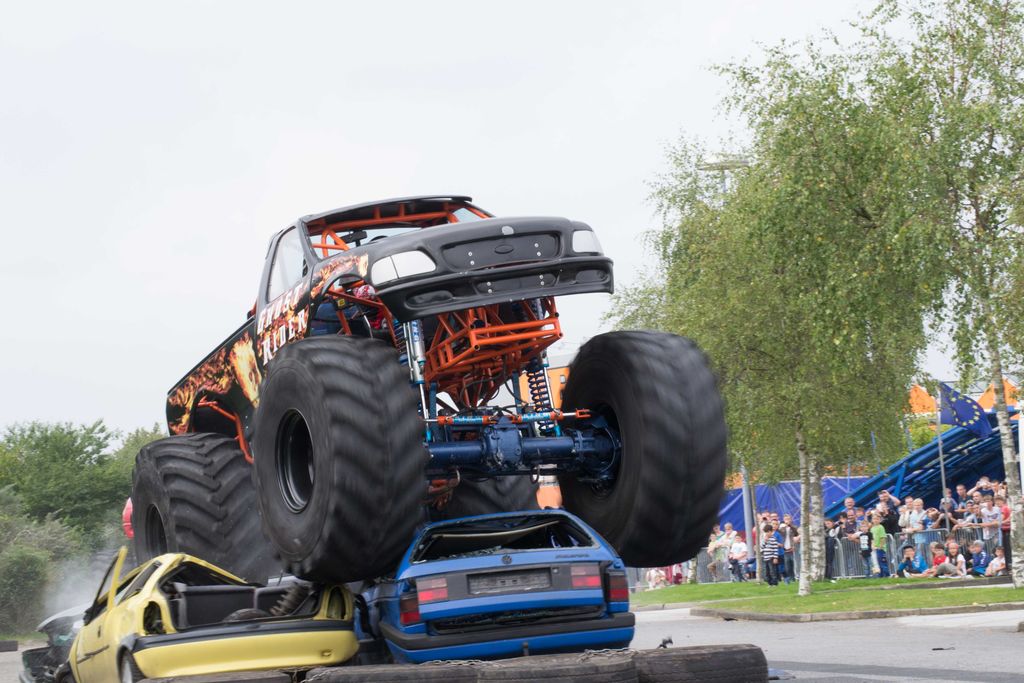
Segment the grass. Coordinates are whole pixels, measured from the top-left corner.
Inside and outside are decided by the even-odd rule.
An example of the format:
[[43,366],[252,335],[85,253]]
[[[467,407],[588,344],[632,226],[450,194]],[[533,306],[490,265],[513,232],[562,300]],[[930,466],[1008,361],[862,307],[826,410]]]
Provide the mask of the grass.
[[842,611],[855,611],[972,605],[987,605],[1010,602],[1024,602],[1024,591],[1011,588],[952,588],[940,590],[893,590],[887,591],[857,590],[824,591],[796,599],[791,591],[768,596],[717,602],[710,606],[716,609],[788,614]]
[[[696,603],[743,598],[763,598],[779,596],[796,596],[798,583],[784,584],[774,587],[751,582],[744,583],[687,584],[636,593],[631,596],[631,605],[637,606],[672,603]],[[897,578],[884,580],[840,580],[835,583],[824,581],[813,584],[813,592],[832,592],[846,590],[867,590],[880,588],[881,586],[904,583],[920,583],[921,579],[904,579]]]

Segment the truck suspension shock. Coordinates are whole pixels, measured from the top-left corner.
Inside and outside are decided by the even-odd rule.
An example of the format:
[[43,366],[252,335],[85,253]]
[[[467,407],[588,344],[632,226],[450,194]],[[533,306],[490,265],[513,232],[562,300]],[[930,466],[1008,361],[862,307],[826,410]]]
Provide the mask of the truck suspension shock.
[[[547,354],[535,357],[528,363],[526,370],[527,385],[534,412],[551,412],[552,404],[547,372],[547,363],[542,360]],[[541,435],[548,436],[553,435],[557,436],[561,434],[561,430],[555,422],[549,421],[543,421],[536,424]]]

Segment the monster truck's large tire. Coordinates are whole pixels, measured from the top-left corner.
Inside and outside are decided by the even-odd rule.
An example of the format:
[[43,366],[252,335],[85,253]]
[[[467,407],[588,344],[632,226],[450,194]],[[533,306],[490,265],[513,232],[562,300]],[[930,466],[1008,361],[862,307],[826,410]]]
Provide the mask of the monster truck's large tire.
[[561,404],[565,410],[587,409],[607,419],[621,439],[621,456],[613,482],[602,487],[579,481],[572,474],[559,476],[565,507],[591,525],[614,546],[628,565],[640,567],[662,566],[692,558],[705,542],[717,517],[728,462],[723,407],[714,376],[703,353],[688,339],[661,332],[613,332],[592,337],[580,350],[572,364]]
[[216,434],[203,433],[173,436],[145,445],[136,458],[132,489],[134,542],[137,561],[141,562],[165,552],[185,552],[201,558],[251,581],[262,581],[269,575],[280,572],[280,564],[275,558],[273,548],[261,533],[255,487],[252,481],[252,466],[247,463],[235,440]]
[[347,582],[377,577],[394,568],[422,518],[422,500],[426,492],[424,469],[428,456],[423,443],[423,425],[417,410],[417,397],[394,348],[378,340],[341,336],[307,338],[285,346],[270,364],[257,411],[253,447],[259,503],[264,530],[291,572],[303,578],[327,582]]
[[432,519],[454,519],[462,517],[495,513],[538,509],[537,494],[537,484],[531,482],[530,477],[522,476],[506,476],[480,481],[462,480],[454,490],[451,501],[437,514],[431,514]]

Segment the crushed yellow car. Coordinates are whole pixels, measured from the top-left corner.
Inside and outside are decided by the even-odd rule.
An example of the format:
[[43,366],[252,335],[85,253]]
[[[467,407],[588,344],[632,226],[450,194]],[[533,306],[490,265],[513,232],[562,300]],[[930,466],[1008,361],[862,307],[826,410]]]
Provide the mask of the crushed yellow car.
[[352,657],[359,647],[353,628],[353,596],[344,586],[319,586],[285,577],[266,586],[250,583],[196,557],[180,553],[161,555],[122,575],[126,552],[123,547],[109,568],[91,607],[85,613],[84,624],[70,648],[69,668],[76,683],[130,683],[147,678],[257,670],[293,669],[340,664]]

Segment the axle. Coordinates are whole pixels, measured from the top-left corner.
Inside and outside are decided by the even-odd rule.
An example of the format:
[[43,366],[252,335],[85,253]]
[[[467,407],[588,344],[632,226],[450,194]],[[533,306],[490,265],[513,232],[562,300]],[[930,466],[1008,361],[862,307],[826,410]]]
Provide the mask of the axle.
[[525,436],[513,419],[502,415],[493,423],[481,427],[476,439],[460,441],[434,441],[427,444],[431,457],[427,467],[427,476],[439,476],[456,468],[487,476],[535,474],[542,470],[548,474],[556,472],[578,472],[582,479],[602,480],[610,477],[619,455],[620,445],[616,434],[599,418],[591,419],[588,428],[562,429],[562,436]]

